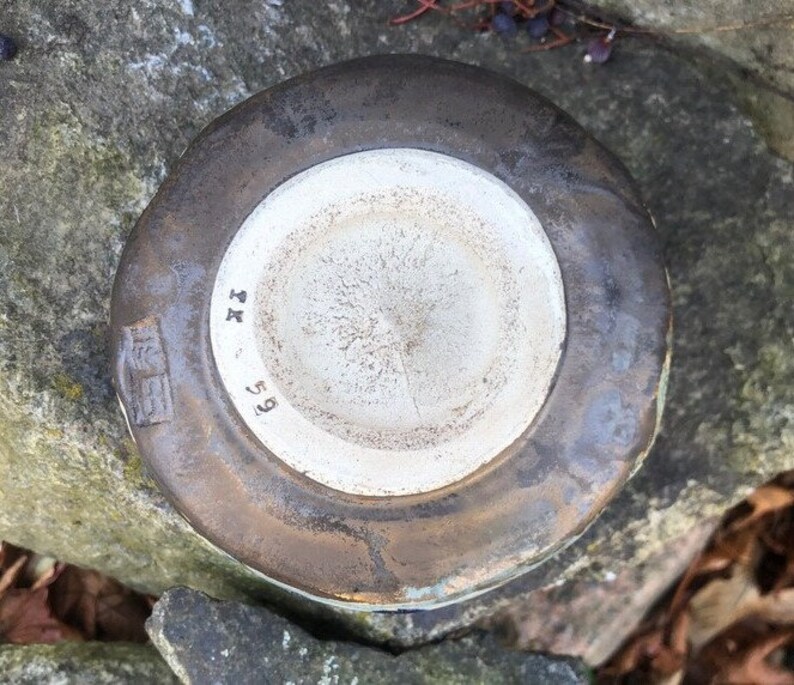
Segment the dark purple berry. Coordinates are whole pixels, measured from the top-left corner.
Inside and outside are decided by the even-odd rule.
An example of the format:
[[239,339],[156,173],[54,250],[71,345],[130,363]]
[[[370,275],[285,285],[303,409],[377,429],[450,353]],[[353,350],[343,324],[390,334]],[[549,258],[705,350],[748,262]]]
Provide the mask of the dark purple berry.
[[5,61],[13,59],[17,52],[17,48],[16,44],[12,38],[4,34],[0,34],[0,61]]
[[515,19],[507,14],[497,13],[491,20],[491,27],[494,32],[506,36],[512,36],[516,34],[518,29]]
[[537,39],[543,38],[548,33],[550,26],[548,18],[544,15],[540,15],[530,19],[527,23],[527,30],[530,36]]
[[549,21],[551,26],[558,27],[564,24],[568,19],[568,14],[564,11],[558,7],[554,7],[550,13],[549,17]]
[[613,48],[614,42],[606,37],[591,40],[588,44],[587,53],[585,57],[585,61],[598,64],[602,64],[609,60]]
[[499,8],[500,12],[507,15],[512,17],[516,15],[518,9],[512,0],[503,0],[499,4]]

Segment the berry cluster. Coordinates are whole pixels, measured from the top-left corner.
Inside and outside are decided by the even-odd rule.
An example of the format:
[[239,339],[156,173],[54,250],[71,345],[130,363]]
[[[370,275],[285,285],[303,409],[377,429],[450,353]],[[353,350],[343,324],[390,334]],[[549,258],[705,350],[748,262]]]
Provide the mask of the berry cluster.
[[[543,48],[560,46],[573,40],[570,30],[575,22],[573,16],[553,2],[548,2],[543,6],[537,7],[534,1],[527,3],[527,0],[500,0],[497,5],[490,3],[492,15],[487,26],[492,31],[506,37],[516,36],[523,28],[531,38],[540,41]],[[594,39],[588,42],[584,62],[602,64],[610,58],[614,42],[615,30],[608,34]],[[554,35],[552,42],[545,46],[547,36],[551,31]]]
[[517,3],[512,0],[502,0],[499,4],[497,10],[490,20],[490,29],[496,33],[507,36],[517,35],[520,29],[524,29],[532,39],[544,39],[552,28],[562,25],[566,20],[565,14],[551,3],[546,3],[545,7],[538,8],[521,2]]
[[[533,42],[521,51],[528,52],[557,48],[575,41],[591,39],[587,44],[585,62],[601,64],[610,59],[616,36],[615,26],[581,13],[577,5],[561,0],[416,0],[419,6],[407,14],[395,17],[390,20],[391,25],[401,25],[432,12],[448,15],[460,26],[478,31],[490,31],[508,38],[524,34]],[[593,38],[594,28],[598,30],[598,35]]]

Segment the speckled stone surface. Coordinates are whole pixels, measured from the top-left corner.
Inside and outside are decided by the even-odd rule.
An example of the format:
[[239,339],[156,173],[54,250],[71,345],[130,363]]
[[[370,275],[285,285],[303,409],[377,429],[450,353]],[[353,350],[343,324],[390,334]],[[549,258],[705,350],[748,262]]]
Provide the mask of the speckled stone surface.
[[147,623],[147,630],[152,640],[182,682],[188,685],[208,683],[292,683],[296,685],[350,683],[361,685],[442,685],[499,685],[531,683],[535,685],[583,685],[589,682],[588,670],[576,660],[504,650],[488,635],[473,635],[461,640],[450,640],[395,656],[387,652],[347,642],[335,642],[318,639],[268,610],[235,602],[217,602],[198,592],[178,587],[166,593],[155,606],[153,614]]
[[266,597],[267,586],[218,551],[208,548],[166,502],[141,467],[110,386],[105,336],[111,285],[120,250],[132,225],[190,139],[213,118],[249,94],[307,69],[357,55],[388,52],[423,52],[487,66],[514,77],[553,99],[613,150],[634,175],[662,234],[673,288],[675,343],[666,414],[658,443],[635,479],[576,544],[527,578],[473,603],[432,613],[348,618],[347,625],[376,639],[405,644],[431,638],[502,607],[520,603],[531,589],[555,582],[605,580],[627,568],[639,568],[703,520],[716,515],[758,483],[794,465],[794,364],[791,305],[794,300],[794,183],[791,164],[773,156],[734,103],[731,88],[651,41],[623,40],[606,66],[583,65],[581,46],[531,56],[492,35],[467,33],[438,16],[398,29],[385,25],[390,12],[405,8],[403,2],[261,2],[109,2],[17,0],[5,4],[0,29],[18,39],[20,55],[0,67],[0,362],[0,537],[110,574],[155,594],[172,585],[189,585],[221,597]]
[[789,159],[794,159],[794,0],[758,0],[750,4],[739,0],[710,0],[662,2],[655,0],[599,0],[593,4],[645,30],[649,29],[670,40],[672,44],[700,53],[699,61],[702,66],[717,55],[724,58],[723,68],[741,103],[772,148]]
[[6,685],[154,685],[166,685],[179,682],[169,667],[154,648],[149,646],[115,643],[87,643],[67,642],[54,645],[0,646],[0,679]]

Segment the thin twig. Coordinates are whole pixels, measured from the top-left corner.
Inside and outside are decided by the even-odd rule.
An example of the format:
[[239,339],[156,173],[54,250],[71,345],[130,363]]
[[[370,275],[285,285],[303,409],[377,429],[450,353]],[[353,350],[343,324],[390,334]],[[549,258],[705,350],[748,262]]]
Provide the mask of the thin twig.
[[709,27],[696,27],[677,29],[660,29],[658,33],[688,34],[695,33],[705,33],[728,32],[771,25],[773,24],[787,22],[794,22],[794,14],[782,15],[768,17],[749,22]]
[[411,21],[432,10],[447,12],[448,10],[437,5],[437,0],[416,0],[420,3],[420,7],[413,12],[402,16],[392,18],[389,22],[392,25],[400,25]]
[[[623,33],[644,34],[691,34],[725,32],[736,31],[790,21],[794,21],[794,14],[790,15],[779,15],[762,18],[754,21],[704,27],[668,28],[653,29],[640,26],[627,26],[619,25],[618,30]],[[616,27],[616,23],[610,23],[601,21],[580,13],[558,6],[559,10],[574,18],[577,22],[601,29],[610,30]]]
[[546,13],[553,9],[556,5],[556,0],[550,0],[546,4],[540,7],[529,10],[524,10],[525,15],[528,19],[532,19],[541,14]]
[[[629,26],[616,22],[612,23],[600,20],[581,12],[563,7],[555,0],[550,0],[541,7],[534,7],[535,0],[512,0],[514,6],[526,19],[531,19],[555,7],[584,25],[606,30],[616,29],[625,34],[681,35],[731,32],[785,23],[794,22],[794,14],[786,14],[769,16],[750,21],[708,26],[691,26],[679,28],[651,28],[643,26]],[[430,11],[437,11],[454,17],[454,13],[482,6],[494,6],[503,0],[462,0],[453,5],[445,6],[440,5],[438,0],[416,0],[420,6],[411,13],[393,18],[388,22],[392,25],[401,25],[414,20]],[[556,39],[548,44],[530,47],[527,51],[547,50],[551,46],[565,45],[574,39],[563,40],[559,34]]]

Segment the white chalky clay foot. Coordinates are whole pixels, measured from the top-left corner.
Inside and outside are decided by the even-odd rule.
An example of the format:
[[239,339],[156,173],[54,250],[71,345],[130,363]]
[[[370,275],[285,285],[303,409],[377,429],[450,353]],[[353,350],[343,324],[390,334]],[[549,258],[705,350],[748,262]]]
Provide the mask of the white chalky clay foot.
[[299,173],[269,194],[244,222],[224,255],[214,287],[211,309],[211,344],[221,378],[238,412],[257,438],[285,464],[326,486],[352,494],[382,496],[424,493],[457,482],[492,460],[525,431],[545,401],[559,361],[566,325],[563,287],[557,260],[537,217],[520,197],[489,172],[453,157],[415,149],[381,149],[342,156]]

